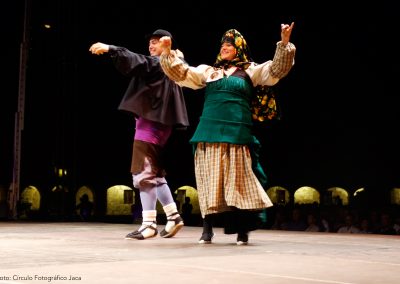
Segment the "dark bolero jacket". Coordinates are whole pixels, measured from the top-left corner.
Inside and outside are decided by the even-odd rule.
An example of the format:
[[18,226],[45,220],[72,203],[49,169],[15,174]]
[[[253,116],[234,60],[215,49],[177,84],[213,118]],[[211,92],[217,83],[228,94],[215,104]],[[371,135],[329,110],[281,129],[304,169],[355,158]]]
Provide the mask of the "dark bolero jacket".
[[109,53],[117,70],[124,75],[131,78],[129,85],[118,108],[120,110],[131,112],[137,117],[141,117],[178,128],[186,128],[189,124],[186,106],[183,94],[181,87],[167,77],[160,66],[159,57],[153,56],[147,56],[129,51],[127,48],[110,45]]

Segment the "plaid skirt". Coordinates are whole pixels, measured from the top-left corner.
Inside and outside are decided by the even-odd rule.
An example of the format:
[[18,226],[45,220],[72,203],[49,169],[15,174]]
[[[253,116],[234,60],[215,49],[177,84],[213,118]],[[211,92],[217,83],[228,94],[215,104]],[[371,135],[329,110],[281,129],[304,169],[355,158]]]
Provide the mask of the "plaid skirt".
[[239,145],[227,143],[206,143],[202,142],[197,144],[195,155],[195,172],[200,209],[203,219],[205,215],[229,211],[234,207],[241,209],[252,210],[259,210],[273,206],[273,204],[253,172],[250,151],[246,145]]

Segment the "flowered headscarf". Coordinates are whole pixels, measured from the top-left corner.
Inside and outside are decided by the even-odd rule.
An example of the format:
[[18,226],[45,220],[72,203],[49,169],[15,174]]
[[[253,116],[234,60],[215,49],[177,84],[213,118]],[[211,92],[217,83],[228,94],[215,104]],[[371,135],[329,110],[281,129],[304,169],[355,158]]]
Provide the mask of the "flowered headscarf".
[[251,61],[252,61],[249,48],[246,41],[239,31],[233,29],[229,29],[231,30],[226,31],[223,36],[221,40],[221,46],[225,42],[232,44],[236,49],[236,56],[233,60],[229,61],[222,59],[220,53],[218,55],[215,64],[214,62],[214,67],[221,67],[226,68],[232,66],[242,67],[240,68],[246,69]]

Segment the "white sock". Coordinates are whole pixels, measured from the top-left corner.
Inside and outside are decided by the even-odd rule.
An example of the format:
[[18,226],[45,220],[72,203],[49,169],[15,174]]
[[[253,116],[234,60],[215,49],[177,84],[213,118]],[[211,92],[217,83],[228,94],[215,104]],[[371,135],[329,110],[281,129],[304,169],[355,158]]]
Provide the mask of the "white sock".
[[[171,230],[175,225],[175,219],[180,216],[178,212],[177,207],[175,202],[174,202],[167,205],[163,206],[163,209],[166,214],[167,220],[168,220],[166,226],[165,225],[165,230],[168,232],[172,231]],[[167,219],[171,219],[171,221],[169,220]]]
[[155,235],[155,231],[152,229],[146,227],[150,226],[155,229],[157,228],[156,220],[157,212],[156,210],[144,210],[143,212],[142,210],[143,221],[141,227],[138,229],[140,230],[144,229],[141,234],[142,234],[144,238],[147,238]]

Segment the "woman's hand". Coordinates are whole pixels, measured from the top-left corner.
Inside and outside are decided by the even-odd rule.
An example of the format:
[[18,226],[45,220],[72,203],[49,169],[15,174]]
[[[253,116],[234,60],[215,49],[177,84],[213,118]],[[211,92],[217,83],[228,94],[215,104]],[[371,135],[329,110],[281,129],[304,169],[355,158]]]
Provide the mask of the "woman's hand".
[[294,22],[293,21],[290,25],[286,24],[281,24],[281,41],[286,45],[290,40],[291,33],[294,26]]
[[160,46],[162,49],[164,54],[168,55],[170,53],[172,42],[171,38],[167,36],[164,36],[159,39],[160,45]]

